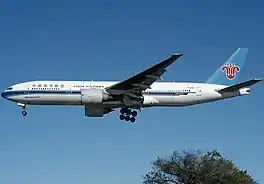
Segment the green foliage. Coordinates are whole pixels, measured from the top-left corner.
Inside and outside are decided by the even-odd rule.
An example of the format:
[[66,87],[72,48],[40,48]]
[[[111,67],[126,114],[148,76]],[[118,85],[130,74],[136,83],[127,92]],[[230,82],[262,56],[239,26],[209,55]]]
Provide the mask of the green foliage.
[[169,158],[163,158],[159,157],[154,161],[152,170],[144,176],[143,184],[257,184],[257,182],[245,171],[238,169],[233,162],[222,157],[220,153],[215,150],[203,154],[199,151],[193,152],[189,152],[185,150],[179,152],[175,151]]

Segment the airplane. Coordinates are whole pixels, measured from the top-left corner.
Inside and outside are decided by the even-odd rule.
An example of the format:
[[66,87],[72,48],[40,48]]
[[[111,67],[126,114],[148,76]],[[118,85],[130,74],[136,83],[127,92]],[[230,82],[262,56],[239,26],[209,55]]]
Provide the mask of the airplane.
[[219,67],[211,77],[205,83],[183,82],[170,82],[160,81],[162,74],[166,72],[168,66],[184,55],[182,53],[174,54],[160,62],[122,81],[32,81],[16,84],[9,87],[1,93],[2,97],[15,103],[22,108],[22,115],[27,116],[26,105],[61,105],[84,106],[84,113],[86,117],[102,117],[120,108],[119,119],[127,122],[134,123],[139,112],[142,108],[159,107],[180,107],[201,104],[250,94],[250,87],[263,79],[254,79],[238,83],[239,76],[248,52],[248,48],[238,48],[228,59],[223,65]]

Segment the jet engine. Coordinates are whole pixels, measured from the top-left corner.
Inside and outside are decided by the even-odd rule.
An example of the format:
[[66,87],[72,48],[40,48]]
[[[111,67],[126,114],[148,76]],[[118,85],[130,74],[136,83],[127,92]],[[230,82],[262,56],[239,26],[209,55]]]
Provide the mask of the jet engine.
[[84,104],[100,104],[108,100],[112,99],[112,97],[106,92],[102,89],[99,89],[94,88],[90,89],[85,89],[81,91],[81,102]]
[[115,110],[112,110],[114,109],[99,107],[101,106],[96,107],[98,106],[88,106],[90,107],[85,106],[85,116],[90,117],[103,117],[103,115],[107,114]]

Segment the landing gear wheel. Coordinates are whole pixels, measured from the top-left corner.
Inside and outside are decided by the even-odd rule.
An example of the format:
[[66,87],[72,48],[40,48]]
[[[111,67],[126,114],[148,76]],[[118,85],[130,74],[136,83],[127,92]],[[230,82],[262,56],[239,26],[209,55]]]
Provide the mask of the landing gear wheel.
[[120,120],[124,120],[128,122],[129,120],[132,124],[133,123],[136,121],[136,118],[135,118],[137,115],[138,114],[137,111],[134,110],[133,112],[130,108],[121,108],[120,110],[120,114],[119,118]]
[[122,108],[121,107],[120,112],[121,114],[125,114],[126,113],[126,109]]
[[120,120],[124,120],[125,118],[125,117],[122,113],[119,117]]
[[131,113],[132,113],[130,109],[127,109],[126,112],[127,115],[131,115]]
[[25,116],[27,115],[27,112],[26,111],[22,111],[22,115]]
[[134,117],[138,116],[137,115],[137,111],[132,111],[131,115]]
[[126,121],[129,121],[130,119],[129,115],[128,117],[127,115],[125,118]]
[[133,117],[130,118],[131,123],[134,123],[136,119]]

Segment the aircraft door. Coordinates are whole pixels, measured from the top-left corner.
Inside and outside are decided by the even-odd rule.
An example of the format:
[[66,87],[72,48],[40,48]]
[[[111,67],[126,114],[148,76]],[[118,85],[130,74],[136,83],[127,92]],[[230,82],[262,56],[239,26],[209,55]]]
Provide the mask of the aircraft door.
[[200,87],[196,87],[196,94],[197,96],[201,96],[202,94],[202,88]]
[[29,88],[27,88],[24,92],[25,94],[29,94]]
[[66,86],[64,90],[64,96],[63,94],[59,95],[58,101],[59,100],[63,102],[61,103],[66,103],[66,104],[70,103],[74,100],[73,97],[72,95],[71,97],[72,91],[72,90],[71,86]]

